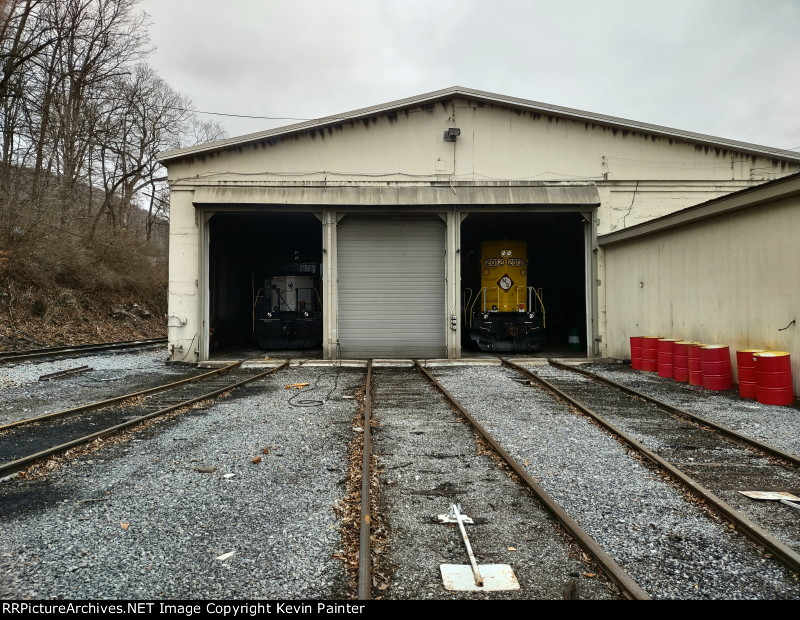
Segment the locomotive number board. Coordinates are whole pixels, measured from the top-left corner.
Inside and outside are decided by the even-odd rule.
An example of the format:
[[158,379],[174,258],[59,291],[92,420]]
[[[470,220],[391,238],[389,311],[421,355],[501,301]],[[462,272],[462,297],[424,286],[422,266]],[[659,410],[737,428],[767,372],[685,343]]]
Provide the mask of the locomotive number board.
[[522,267],[526,264],[524,259],[516,258],[502,259],[504,258],[485,258],[484,261],[484,266],[489,267],[494,267],[503,266],[507,265],[513,267]]

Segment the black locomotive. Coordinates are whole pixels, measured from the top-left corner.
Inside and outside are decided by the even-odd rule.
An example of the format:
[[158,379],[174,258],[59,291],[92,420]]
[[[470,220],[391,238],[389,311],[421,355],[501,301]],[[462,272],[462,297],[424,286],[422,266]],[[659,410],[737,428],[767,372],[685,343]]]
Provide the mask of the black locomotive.
[[258,290],[255,296],[253,308],[253,339],[261,349],[311,349],[320,347],[322,342],[322,302],[320,294],[320,264],[312,262],[301,262],[296,251],[293,260],[281,266],[277,274],[265,280],[262,288]]

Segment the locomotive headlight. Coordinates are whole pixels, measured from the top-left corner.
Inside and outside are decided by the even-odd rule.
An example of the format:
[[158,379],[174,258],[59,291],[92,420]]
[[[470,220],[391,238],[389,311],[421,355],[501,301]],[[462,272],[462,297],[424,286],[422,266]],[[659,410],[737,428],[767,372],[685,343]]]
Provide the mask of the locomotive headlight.
[[303,314],[304,317],[308,317],[309,316],[309,312],[305,311]]
[[272,313],[270,312],[268,312],[267,315],[268,318],[272,318]]
[[488,320],[489,316],[486,312],[485,314],[482,315],[482,317],[484,320]]
[[535,313],[529,313],[528,316],[529,319],[533,319],[535,315],[533,314]]

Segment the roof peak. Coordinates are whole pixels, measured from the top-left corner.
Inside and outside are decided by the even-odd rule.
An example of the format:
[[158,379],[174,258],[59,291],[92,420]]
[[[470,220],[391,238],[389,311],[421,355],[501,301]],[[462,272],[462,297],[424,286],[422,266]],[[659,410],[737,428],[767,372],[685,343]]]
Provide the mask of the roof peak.
[[590,122],[602,125],[657,135],[750,154],[796,162],[800,162],[800,153],[703,134],[560,106],[455,85],[442,89],[320,118],[189,147],[162,152],[158,157],[161,163],[195,155],[204,154],[284,135],[297,133],[378,114],[383,114],[456,96],[460,96],[485,103],[532,111],[542,114]]

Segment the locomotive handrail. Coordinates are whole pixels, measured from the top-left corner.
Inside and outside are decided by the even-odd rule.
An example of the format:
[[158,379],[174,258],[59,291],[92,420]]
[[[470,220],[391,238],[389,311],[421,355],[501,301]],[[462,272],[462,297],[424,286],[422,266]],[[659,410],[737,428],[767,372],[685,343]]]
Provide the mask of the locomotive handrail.
[[471,318],[473,311],[474,307],[481,295],[480,296],[480,292],[481,291],[477,292],[476,293],[474,300],[473,300],[469,310],[470,316],[470,327],[471,325]]
[[529,291],[533,291],[536,296],[538,300],[539,306],[541,308],[542,316],[542,328],[546,328],[546,312],[545,307],[543,303],[542,294],[543,288],[536,289],[535,287],[528,287]]
[[255,332],[256,312],[256,307],[258,304],[259,298],[264,291],[263,287],[257,290],[255,295],[251,311],[252,325],[251,330]]
[[490,290],[497,291],[497,306],[499,307],[500,303],[499,294],[499,287],[483,287],[478,295],[477,294],[470,308],[470,328],[471,326],[471,317],[474,306],[477,302],[479,298],[482,298],[483,304],[482,312],[486,312],[486,303],[487,291]]
[[[321,297],[318,291],[315,287],[297,287],[288,292],[295,293],[295,297],[294,301],[295,305],[295,310],[286,310],[290,312],[297,312],[299,304],[298,293],[300,291],[312,291],[316,296],[319,307],[322,308],[322,302]],[[279,288],[274,288],[270,290],[269,295],[265,294],[264,298],[270,297],[270,312],[274,306],[271,299],[273,293],[277,294],[278,308],[279,308],[283,305],[290,309],[289,296],[284,297]],[[258,294],[256,297],[256,303],[258,300]],[[263,288],[258,291],[264,290]]]
[[[462,292],[462,296],[465,300],[462,306],[462,311],[466,321],[467,325],[471,328],[472,324],[471,318],[471,314],[468,313],[468,307],[472,297],[473,292],[471,288],[465,288]],[[469,291],[469,293],[466,292]]]
[[[319,293],[315,287],[300,287],[292,289],[295,294],[295,312],[299,312],[299,308],[301,301],[299,298],[299,291],[312,291],[315,296],[316,294],[318,306],[319,306],[321,310],[322,304],[321,297]],[[312,312],[314,304],[313,297],[312,297]]]
[[[542,294],[543,288],[526,287],[528,292],[528,311],[533,311],[532,294],[535,295],[538,302],[538,306],[541,310],[542,316],[542,327],[546,328],[546,310],[543,301]],[[472,315],[474,307],[480,297],[483,299],[483,312],[486,312],[486,299],[488,290],[493,290],[498,291],[498,306],[499,304],[499,287],[483,287],[476,295],[469,307],[468,320],[469,327],[472,327]],[[519,297],[519,286],[517,292],[517,301]]]
[[323,306],[321,296],[316,288],[312,287],[312,289],[316,295],[318,304],[318,305],[321,312]]

